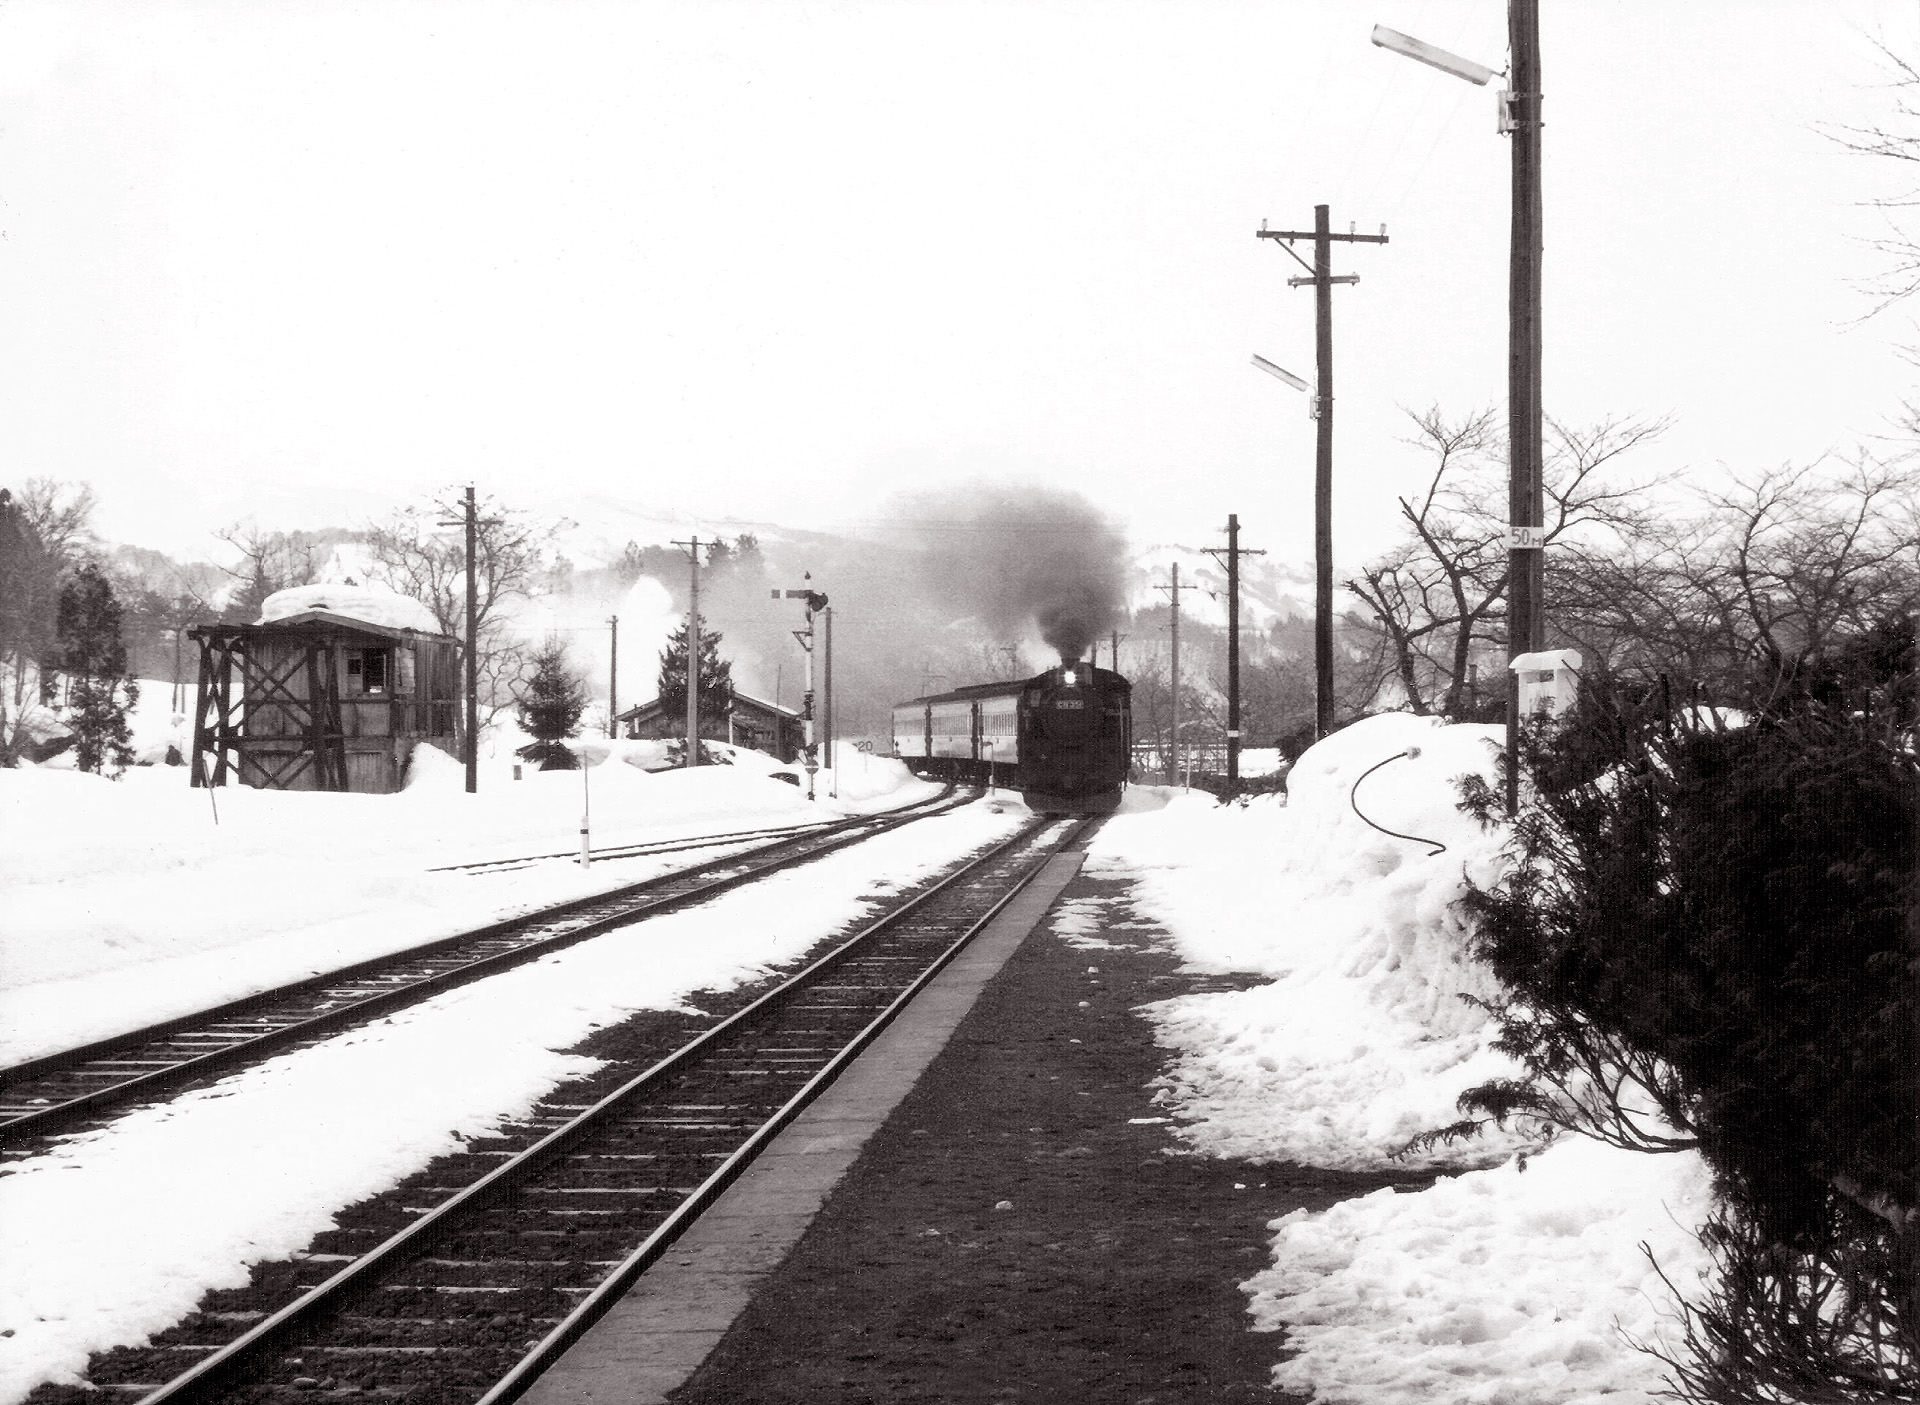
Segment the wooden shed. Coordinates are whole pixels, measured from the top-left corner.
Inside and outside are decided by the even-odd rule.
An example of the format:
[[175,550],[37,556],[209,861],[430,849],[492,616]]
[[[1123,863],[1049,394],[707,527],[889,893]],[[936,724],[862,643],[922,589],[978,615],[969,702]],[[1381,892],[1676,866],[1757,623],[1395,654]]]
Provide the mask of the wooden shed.
[[[767,753],[787,764],[798,759],[804,740],[804,725],[797,711],[735,691],[724,728],[708,724],[702,731],[703,740],[722,741]],[[616,717],[622,735],[630,739],[661,739],[684,738],[686,727],[684,712],[678,710],[670,717],[657,699],[623,711]]]
[[257,788],[388,793],[400,790],[413,750],[423,742],[456,754],[457,642],[447,635],[360,618],[316,605],[257,625],[203,625],[188,632],[200,649],[191,785],[228,784],[230,776]]

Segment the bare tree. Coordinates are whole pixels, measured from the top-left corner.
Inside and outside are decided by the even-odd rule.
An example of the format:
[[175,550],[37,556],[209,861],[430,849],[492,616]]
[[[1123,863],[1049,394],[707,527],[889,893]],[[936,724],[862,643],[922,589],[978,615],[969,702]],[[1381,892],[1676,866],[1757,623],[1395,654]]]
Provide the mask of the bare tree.
[[322,563],[318,544],[306,533],[265,532],[252,522],[235,523],[213,534],[240,554],[234,566],[223,568],[236,585],[224,609],[229,618],[252,620],[267,598],[280,590],[315,583]]
[[[1413,417],[1417,433],[1408,441],[1430,452],[1434,469],[1423,494],[1398,500],[1406,531],[1401,543],[1346,584],[1366,604],[1382,631],[1398,687],[1413,712],[1462,716],[1476,664],[1493,661],[1504,638],[1507,580],[1505,465],[1499,456],[1504,441],[1500,424],[1491,409],[1453,420],[1436,407]],[[1544,526],[1556,603],[1569,579],[1584,582],[1593,562],[1611,560],[1648,522],[1640,484],[1614,482],[1610,471],[1621,457],[1658,437],[1668,425],[1664,419],[1608,419],[1587,428],[1549,419]]]
[[185,633],[193,625],[218,619],[221,612],[218,602],[229,584],[229,572],[205,562],[181,563],[161,552],[121,545],[109,557],[110,578],[125,610],[123,629],[132,667],[137,677],[171,676],[170,708],[185,712],[188,684],[181,676],[190,669]]
[[1665,673],[1689,690],[1697,685],[1718,700],[1763,709],[1806,683],[1810,666],[1847,639],[1861,637],[1888,619],[1910,618],[1920,605],[1920,507],[1906,466],[1861,458],[1840,466],[1781,467],[1762,473],[1729,492],[1704,495],[1696,508],[1640,530],[1627,550],[1611,559],[1581,560],[1562,588],[1575,598],[1565,617],[1601,666],[1613,672]]
[[[485,497],[476,506],[476,629],[480,722],[483,728],[514,703],[513,690],[531,658],[527,644],[513,636],[509,614],[513,602],[527,598],[545,575],[545,555],[558,527],[538,528],[526,514]],[[365,539],[376,579],[428,606],[443,631],[466,646],[466,562],[464,535],[441,524],[460,519],[465,507],[449,498],[407,508],[366,530]]]
[[1398,499],[1407,534],[1398,546],[1345,584],[1367,605],[1390,641],[1398,682],[1413,713],[1429,714],[1435,693],[1443,692],[1439,710],[1457,716],[1475,642],[1490,635],[1491,622],[1501,618],[1505,589],[1503,531],[1485,506],[1494,492],[1492,454],[1496,446],[1498,425],[1491,409],[1452,422],[1436,407],[1413,417],[1417,432],[1408,442],[1428,450],[1435,460],[1432,478],[1420,497]]

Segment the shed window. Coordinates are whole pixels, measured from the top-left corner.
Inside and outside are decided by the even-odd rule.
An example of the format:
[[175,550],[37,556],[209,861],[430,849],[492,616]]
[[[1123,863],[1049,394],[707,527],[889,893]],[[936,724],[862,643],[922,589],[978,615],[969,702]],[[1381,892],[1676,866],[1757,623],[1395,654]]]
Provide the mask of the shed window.
[[348,652],[346,658],[349,691],[367,694],[385,694],[389,687],[389,664],[388,651],[383,649],[365,649]]

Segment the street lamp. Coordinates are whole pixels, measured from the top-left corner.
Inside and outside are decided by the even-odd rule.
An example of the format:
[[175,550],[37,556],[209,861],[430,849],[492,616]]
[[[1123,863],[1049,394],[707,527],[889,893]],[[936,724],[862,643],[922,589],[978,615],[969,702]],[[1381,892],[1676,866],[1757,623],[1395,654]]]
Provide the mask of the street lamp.
[[[1545,649],[1543,590],[1544,508],[1543,488],[1541,275],[1543,248],[1539,0],[1507,0],[1512,88],[1501,93],[1500,131],[1513,137],[1510,241],[1508,601],[1507,810],[1518,811],[1518,678],[1511,666],[1513,658]],[[1372,42],[1482,86],[1495,71],[1403,34],[1376,25]]]
[[[1306,380],[1282,368],[1256,353],[1252,357],[1252,365],[1299,391],[1311,392],[1311,385]],[[1310,401],[1309,409],[1310,417],[1316,412],[1317,406]]]
[[1374,44],[1424,63],[1482,87],[1496,74],[1494,70],[1384,26],[1375,25],[1371,38]]

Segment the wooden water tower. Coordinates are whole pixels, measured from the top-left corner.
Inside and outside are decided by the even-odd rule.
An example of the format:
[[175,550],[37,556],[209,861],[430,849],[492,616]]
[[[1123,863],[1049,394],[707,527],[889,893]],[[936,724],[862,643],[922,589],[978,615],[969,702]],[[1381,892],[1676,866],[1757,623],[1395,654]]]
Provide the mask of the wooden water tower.
[[[231,777],[256,788],[383,793],[399,791],[415,748],[425,742],[456,756],[455,721],[458,708],[457,641],[447,635],[391,621],[409,617],[364,588],[300,587],[301,598],[275,612],[272,596],[260,624],[199,626],[188,633],[200,648],[191,785],[226,785]],[[404,601],[428,624],[432,619],[416,602]]]

